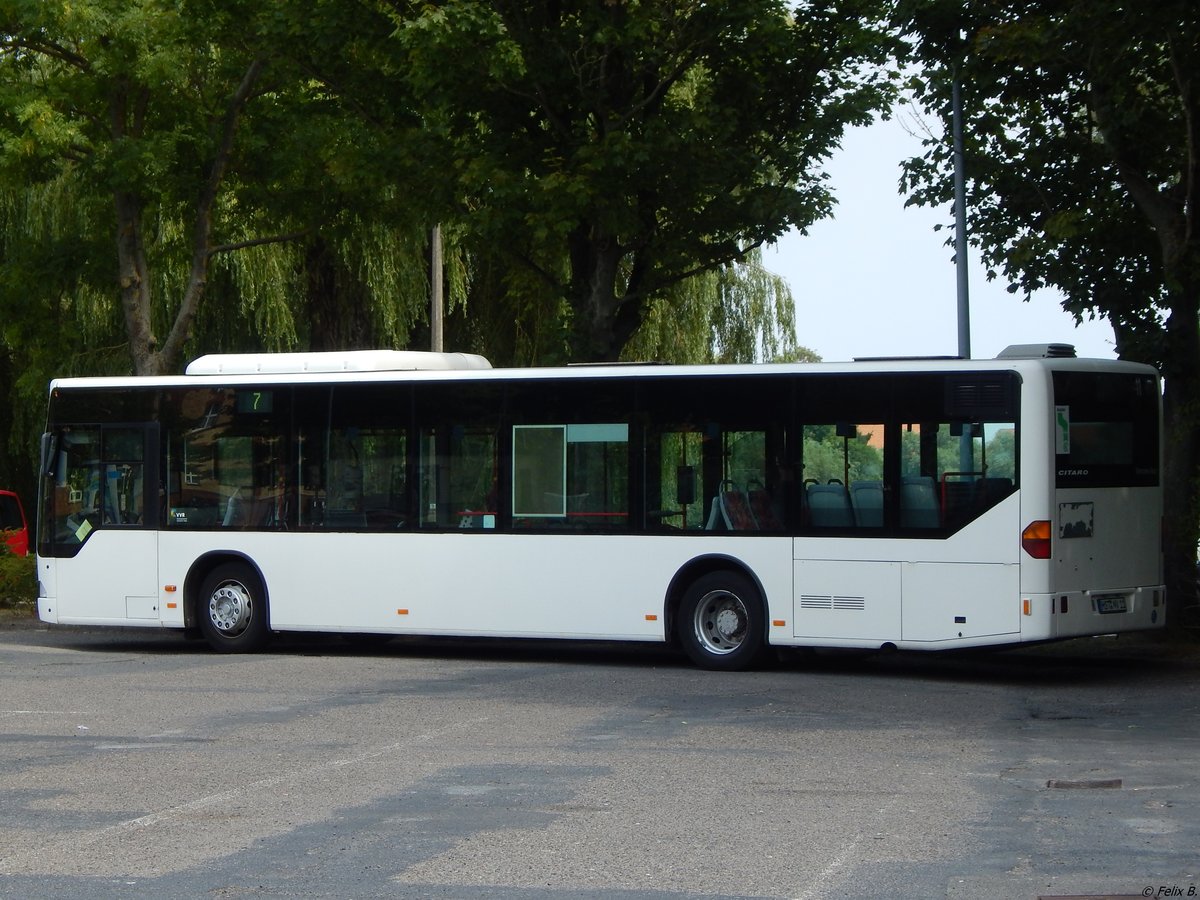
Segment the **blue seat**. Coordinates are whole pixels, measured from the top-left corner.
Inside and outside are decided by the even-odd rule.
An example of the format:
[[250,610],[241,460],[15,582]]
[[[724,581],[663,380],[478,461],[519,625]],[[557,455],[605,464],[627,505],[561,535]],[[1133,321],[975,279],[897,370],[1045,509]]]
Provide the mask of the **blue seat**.
[[852,483],[849,488],[850,498],[856,522],[859,527],[873,527],[877,528],[883,526],[883,505],[884,495],[882,482],[877,480],[861,480]]
[[855,520],[848,493],[843,484],[810,484],[807,488],[807,498],[812,525],[818,527],[855,527]]
[[909,476],[902,479],[900,499],[901,526],[907,528],[917,528],[932,529],[940,527],[941,521],[939,505],[933,479],[927,476]]

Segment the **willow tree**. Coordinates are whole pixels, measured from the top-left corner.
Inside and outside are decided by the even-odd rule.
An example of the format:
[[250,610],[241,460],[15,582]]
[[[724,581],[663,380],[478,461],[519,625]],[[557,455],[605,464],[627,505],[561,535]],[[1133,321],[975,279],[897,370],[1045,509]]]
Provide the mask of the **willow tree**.
[[600,3],[586,0],[549,4],[527,0],[393,0],[384,3],[396,21],[397,64],[414,96],[425,98],[424,121],[431,139],[430,165],[453,176],[464,219],[491,250],[504,253],[565,304],[570,320],[566,357],[578,360],[615,360],[644,323],[653,301],[691,276],[737,263],[748,251],[829,214],[830,198],[818,166],[835,149],[845,127],[865,122],[888,102],[882,67],[889,47],[878,21],[884,4],[868,0],[729,0],[719,3],[680,3],[675,0]]
[[793,297],[786,280],[764,268],[757,248],[735,263],[713,269],[679,282],[649,303],[642,325],[622,351],[624,360],[657,360],[681,363],[743,363],[803,360],[816,362],[817,356],[797,344]]
[[[262,50],[239,40],[240,29],[257,13],[255,5],[236,2],[182,4],[165,0],[4,0],[0,8],[0,173],[9,183],[69,181],[87,195],[107,198],[110,244],[116,248],[112,276],[119,299],[130,359],[135,372],[151,375],[176,369],[209,280],[212,259],[224,252],[279,238],[275,235],[250,234],[231,206],[227,185],[237,164],[244,119],[253,107],[266,105],[277,86],[265,78],[272,62]],[[156,270],[180,272],[159,306],[170,313],[156,321]],[[183,228],[164,239],[178,222]]]

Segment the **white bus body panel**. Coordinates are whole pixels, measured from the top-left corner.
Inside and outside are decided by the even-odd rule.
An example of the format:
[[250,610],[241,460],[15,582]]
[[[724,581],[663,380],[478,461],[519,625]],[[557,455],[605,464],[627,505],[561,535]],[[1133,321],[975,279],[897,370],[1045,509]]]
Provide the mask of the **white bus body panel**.
[[161,605],[157,573],[159,532],[125,529],[99,529],[90,536],[77,557],[59,560],[39,558],[39,573],[48,572],[51,577],[42,576],[42,584],[50,596],[39,597],[39,613],[44,620],[65,624],[128,625],[159,625],[161,618]]
[[[740,561],[756,575],[765,595],[786,619],[791,603],[791,573],[786,565],[791,540],[785,536],[749,539],[596,535],[516,535],[467,532],[368,534],[248,533],[227,539],[222,548],[246,556],[261,570],[269,598],[273,630],[405,633],[409,634],[662,641],[666,638],[664,608],[667,589],[677,571],[691,559],[711,553]],[[183,584],[194,561],[214,548],[213,532],[161,535],[163,583]]]
[[922,648],[945,642],[962,643],[1000,643],[1018,639],[1020,630],[1019,555],[1019,493],[1008,498],[945,540],[798,538],[794,543],[795,598],[793,635],[803,642],[857,646],[878,646],[883,643]]
[[1038,600],[1051,610],[1054,637],[1068,637],[1108,630],[1120,631],[1161,625],[1165,614],[1165,595],[1159,540],[1162,524],[1162,510],[1157,501],[1161,495],[1157,488],[1063,488],[1055,491],[1056,506],[1052,513],[1052,558],[1046,567],[1050,580],[1050,592]]

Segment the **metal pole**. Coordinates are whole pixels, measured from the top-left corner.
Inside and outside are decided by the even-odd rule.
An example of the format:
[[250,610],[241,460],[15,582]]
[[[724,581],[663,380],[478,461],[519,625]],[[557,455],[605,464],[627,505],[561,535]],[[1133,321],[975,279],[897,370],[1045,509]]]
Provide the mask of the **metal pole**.
[[432,247],[431,254],[431,351],[442,352],[444,348],[443,325],[444,304],[443,299],[443,259],[442,237],[440,224],[436,224],[433,229],[431,240]]
[[958,343],[958,355],[965,359],[971,358],[968,273],[965,184],[960,81],[956,67],[953,73],[952,98],[952,118],[954,166],[955,218],[955,253],[957,280]]
[[[952,120],[954,163],[955,218],[955,252],[957,283],[958,340],[958,355],[964,359],[971,359],[970,334],[965,187],[960,80],[957,67],[953,70],[952,95]],[[967,423],[959,440],[960,471],[967,473],[974,472],[972,427]]]

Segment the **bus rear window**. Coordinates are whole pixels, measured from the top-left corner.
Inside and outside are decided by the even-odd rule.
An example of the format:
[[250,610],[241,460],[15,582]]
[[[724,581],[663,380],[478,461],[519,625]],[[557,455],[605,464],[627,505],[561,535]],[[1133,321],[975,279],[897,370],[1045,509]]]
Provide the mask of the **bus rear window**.
[[1056,480],[1057,487],[1157,486],[1159,482],[1159,393],[1157,381],[1153,376],[1058,371],[1054,373]]

